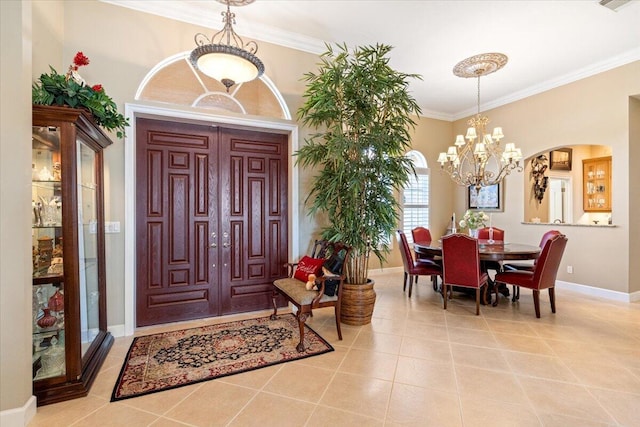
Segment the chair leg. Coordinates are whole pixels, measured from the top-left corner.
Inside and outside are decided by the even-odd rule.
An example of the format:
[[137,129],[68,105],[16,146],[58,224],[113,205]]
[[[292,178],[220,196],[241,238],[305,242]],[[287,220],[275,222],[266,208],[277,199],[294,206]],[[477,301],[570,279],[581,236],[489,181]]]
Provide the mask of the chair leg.
[[538,318],[540,318],[540,309],[539,294],[540,294],[539,290],[533,290],[533,294],[534,304],[536,316]]
[[444,310],[448,309],[447,308],[447,284],[443,281],[442,287],[444,303]]
[[409,299],[412,295],[412,291],[414,279],[414,277],[413,275],[409,275],[409,294],[408,292]]
[[438,276],[433,274],[432,279],[433,290],[436,291],[438,290]]
[[341,306],[340,301],[337,302],[335,306],[335,314],[337,331],[339,340],[342,340],[341,326],[340,324],[341,310]]
[[480,287],[476,288],[476,315],[479,315],[480,313]]
[[519,300],[520,287],[515,285],[513,285],[513,291],[512,302]]
[[305,322],[308,316],[306,313],[301,313],[301,309],[299,309],[296,316],[298,320],[299,326],[300,343],[296,346],[296,350],[301,353],[305,351],[304,342],[304,330]]
[[499,292],[498,287],[499,289],[499,284],[498,282],[494,282],[494,284],[493,288],[495,292],[496,299],[495,300],[492,304],[493,307],[495,307],[498,305],[499,301]]
[[556,288],[552,287],[548,289],[550,301],[551,309],[552,313],[556,313],[555,300],[555,289]]

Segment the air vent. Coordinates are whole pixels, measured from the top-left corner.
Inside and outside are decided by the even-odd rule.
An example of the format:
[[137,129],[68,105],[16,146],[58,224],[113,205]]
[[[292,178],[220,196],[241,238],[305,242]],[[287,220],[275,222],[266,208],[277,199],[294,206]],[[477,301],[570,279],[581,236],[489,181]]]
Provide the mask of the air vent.
[[632,0],[599,0],[599,4],[611,10],[616,11],[617,11],[622,7],[631,1]]

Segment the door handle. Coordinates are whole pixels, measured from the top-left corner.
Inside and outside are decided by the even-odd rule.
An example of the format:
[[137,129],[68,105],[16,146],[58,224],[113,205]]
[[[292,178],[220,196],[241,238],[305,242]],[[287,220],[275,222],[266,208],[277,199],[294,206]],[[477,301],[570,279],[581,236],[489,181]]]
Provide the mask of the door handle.
[[[212,248],[217,248],[217,243],[215,241],[210,244],[211,249]],[[216,239],[217,236],[215,232],[212,232],[211,235],[212,239]]]
[[217,244],[214,242],[215,243],[211,243],[210,246],[212,248],[217,248]]
[[225,242],[224,244],[223,242],[223,247],[226,248],[230,248],[232,246],[229,242]]

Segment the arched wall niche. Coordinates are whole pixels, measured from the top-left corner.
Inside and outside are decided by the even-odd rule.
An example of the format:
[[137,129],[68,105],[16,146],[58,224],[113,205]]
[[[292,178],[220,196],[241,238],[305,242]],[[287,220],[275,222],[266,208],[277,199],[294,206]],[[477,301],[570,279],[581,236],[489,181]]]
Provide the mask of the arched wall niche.
[[[534,223],[558,223],[592,225],[596,224],[606,225],[613,216],[613,212],[602,212],[598,213],[584,212],[583,207],[583,160],[612,155],[612,147],[605,145],[572,145],[555,147],[536,153],[524,160],[524,186],[523,190],[524,208],[524,215],[523,222]],[[571,163],[570,170],[559,169],[552,169],[550,164],[551,156],[551,151],[570,149],[571,155]],[[536,177],[534,171],[536,162],[539,166],[541,161],[547,164],[543,174],[546,178],[546,186],[543,197],[539,201],[536,195]],[[613,159],[611,168],[615,168],[615,159]],[[538,161],[532,163],[534,159]]]
[[233,113],[290,120],[291,114],[279,91],[266,75],[252,81],[232,86],[227,93],[225,86],[216,80],[207,76],[194,68],[189,61],[189,52],[183,52],[166,59],[155,66],[145,77],[140,85],[135,97],[136,101],[152,101],[175,105],[202,108],[217,114]]

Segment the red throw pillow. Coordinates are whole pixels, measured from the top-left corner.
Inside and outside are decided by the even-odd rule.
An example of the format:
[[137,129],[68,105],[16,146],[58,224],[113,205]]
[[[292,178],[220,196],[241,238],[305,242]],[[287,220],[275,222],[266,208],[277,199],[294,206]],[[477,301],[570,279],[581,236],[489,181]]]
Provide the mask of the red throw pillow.
[[309,274],[315,274],[316,276],[320,275],[321,270],[324,263],[326,259],[320,258],[312,258],[307,256],[303,256],[303,258],[299,262],[296,269],[294,274],[294,278],[303,282],[307,282]]

